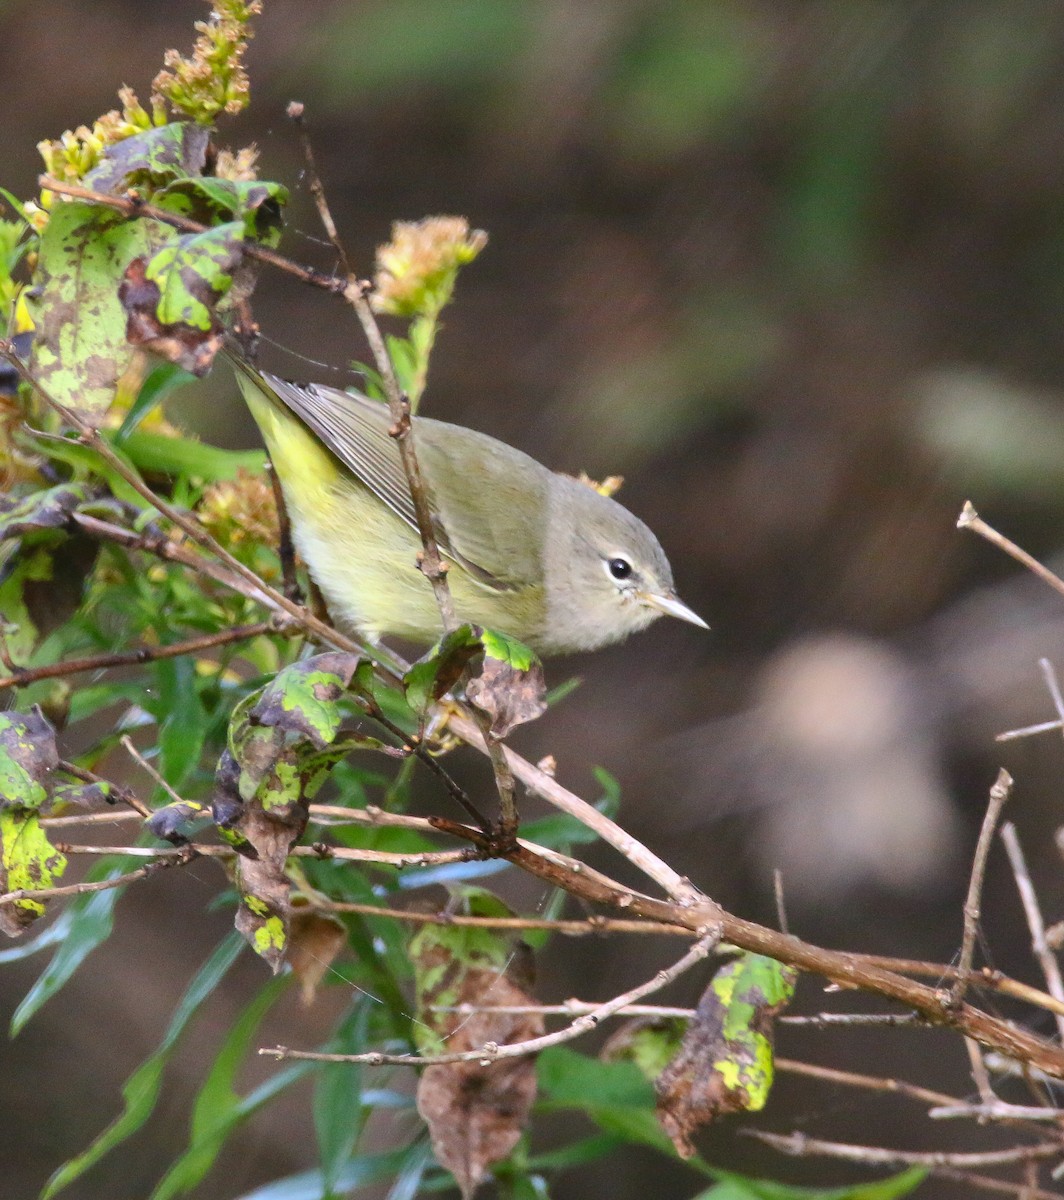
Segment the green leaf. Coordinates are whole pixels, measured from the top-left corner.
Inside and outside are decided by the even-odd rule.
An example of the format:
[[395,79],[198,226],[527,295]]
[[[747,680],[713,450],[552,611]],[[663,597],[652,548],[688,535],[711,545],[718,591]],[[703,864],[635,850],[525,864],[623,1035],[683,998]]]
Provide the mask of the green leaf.
[[207,714],[199,694],[194,660],[189,656],[156,661],[154,672],[159,688],[158,702],[151,706],[159,721],[159,745],[161,774],[174,789],[181,792],[187,781],[198,768],[206,736]]
[[[35,810],[18,807],[0,807],[0,893],[29,889],[49,888],[55,885],[66,869],[68,859],[50,844]],[[24,898],[13,903],[0,906],[0,930],[11,936],[18,936],[31,922],[44,914],[45,908],[42,899]]]
[[210,130],[191,123],[171,122],[125,138],[107,147],[102,153],[99,164],[84,177],[84,185],[92,190],[117,194],[137,186],[143,194],[176,179],[201,173],[205,165]]
[[[227,1138],[253,1111],[234,1089],[235,1078],[263,1018],[289,983],[288,977],[279,977],[268,982],[242,1012],[230,1030],[193,1105],[189,1143],[186,1149],[172,1165],[151,1194],[149,1200],[170,1200],[194,1188],[211,1169]],[[286,1086],[304,1073],[280,1072]],[[281,1088],[275,1085],[268,1094],[271,1099]]]
[[113,435],[113,445],[122,446],[144,418],[160,405],[169,393],[190,380],[190,376],[173,363],[162,362],[155,365],[141,386],[136,398],[119,427]]
[[552,1105],[585,1109],[590,1105],[601,1106],[645,1108],[652,1113],[655,1103],[653,1087],[631,1062],[603,1062],[560,1046],[549,1048],[540,1054],[537,1065],[541,1093]]
[[[11,1036],[15,1037],[36,1012],[65,985],[88,955],[111,935],[113,924],[113,911],[120,894],[119,888],[76,896],[59,919],[67,923],[67,932],[49,963],[15,1011],[11,1023]],[[139,859],[110,857],[95,864],[86,878],[93,882],[110,878],[124,873],[143,862]]]
[[0,712],[0,808],[37,810],[44,804],[47,798],[45,783],[58,764],[58,754],[55,743],[55,733],[36,706],[29,714]]
[[167,1030],[156,1051],[138,1067],[123,1085],[124,1106],[122,1111],[85,1151],[59,1168],[47,1182],[39,1200],[49,1200],[81,1176],[111,1150],[119,1145],[139,1129],[153,1112],[160,1091],[163,1071],[184,1030],[203,1002],[210,996],[239,955],[242,945],[239,939],[231,935],[224,939],[193,979],[174,1012]]
[[238,838],[237,879],[241,900],[236,919],[238,928],[275,971],[280,968],[288,944],[289,886],[284,870],[289,848],[301,836],[307,820],[307,804],[337,760],[351,749],[345,742],[329,745],[337,734],[342,716],[339,704],[360,661],[358,655],[331,652],[300,661],[278,673],[268,685],[246,697],[236,708],[229,724],[228,747],[219,763],[213,802],[215,820],[224,835]]
[[273,247],[279,244],[281,231],[281,210],[289,199],[288,189],[278,183],[255,180],[235,180],[198,175],[177,181],[158,196],[157,201],[162,207],[189,216],[203,224],[214,226],[235,220],[242,222],[247,237]]
[[809,1188],[744,1177],[725,1172],[717,1172],[722,1181],[697,1195],[693,1200],[894,1200],[909,1195],[924,1181],[928,1173],[925,1168],[914,1167],[888,1179],[837,1188]]
[[[360,1063],[326,1063],[319,1066],[313,1106],[315,1127],[323,1177],[323,1200],[329,1200],[338,1194],[338,1185],[344,1169],[350,1160],[363,1128],[366,1114],[361,1095],[363,1071]],[[361,996],[341,1022],[327,1048],[332,1053],[359,1053],[366,1049],[371,1000],[367,997]]]
[[[411,1147],[379,1153],[359,1156],[346,1165],[336,1185],[340,1190],[349,1192],[390,1177],[402,1170],[411,1152]],[[324,1182],[321,1171],[314,1170],[269,1183],[243,1195],[238,1200],[322,1200]],[[420,1150],[421,1146],[414,1146],[414,1150]]]
[[211,481],[233,479],[241,469],[261,475],[265,466],[265,454],[260,451],[236,451],[224,449],[184,436],[151,432],[137,429],[128,434],[121,444],[130,461],[143,473],[192,476]]
[[115,390],[135,351],[126,339],[126,315],[117,292],[125,270],[134,259],[148,257],[168,236],[156,222],[127,218],[101,206],[76,202],[56,204],[40,239],[39,255],[30,307],[36,330],[31,361],[34,376],[52,398],[98,424],[114,400]]

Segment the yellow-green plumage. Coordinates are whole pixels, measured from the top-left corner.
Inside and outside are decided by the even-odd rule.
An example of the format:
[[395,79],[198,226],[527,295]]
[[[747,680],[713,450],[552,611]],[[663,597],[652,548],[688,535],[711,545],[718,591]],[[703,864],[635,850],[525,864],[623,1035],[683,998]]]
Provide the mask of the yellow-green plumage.
[[[596,648],[643,627],[664,611],[702,623],[674,597],[670,567],[653,534],[623,507],[584,484],[550,471],[523,453],[481,433],[421,417],[413,418],[416,448],[441,549],[451,565],[447,577],[458,618],[507,632],[545,654]],[[234,358],[239,383],[281,480],[297,547],[337,623],[374,639],[387,633],[426,643],[439,636],[441,623],[432,588],[416,565],[420,545],[407,484],[386,405],[315,384],[304,388],[258,372]],[[609,565],[620,557],[631,566],[630,579],[611,579]]]

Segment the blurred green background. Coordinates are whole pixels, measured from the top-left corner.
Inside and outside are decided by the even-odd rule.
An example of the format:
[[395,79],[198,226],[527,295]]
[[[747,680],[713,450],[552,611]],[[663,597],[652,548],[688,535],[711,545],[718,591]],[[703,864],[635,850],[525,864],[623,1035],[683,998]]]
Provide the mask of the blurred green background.
[[[285,103],[303,99],[330,202],[353,258],[366,272],[393,219],[460,212],[492,236],[488,251],[464,274],[437,349],[424,411],[489,431],[560,469],[627,476],[621,498],[660,534],[685,599],[714,626],[711,636],[664,621],[628,645],[550,668],[552,683],[578,673],[584,686],[515,742],[531,757],[554,752],[564,781],[591,794],[596,763],[618,776],[631,830],[730,908],[772,922],[771,868],[781,868],[793,930],[837,946],[948,960],[958,947],[967,862],[997,764],[1019,780],[1014,808],[1050,921],[1061,915],[1059,737],[994,746],[994,732],[1053,715],[1036,664],[1043,654],[1063,665],[1064,602],[953,524],[965,498],[1033,553],[1052,559],[1064,545],[1064,8],[1060,3],[713,0],[267,0],[251,50],[252,110],[220,131],[223,142],[259,144],[262,174],[296,189],[285,250],[330,270]],[[139,885],[119,906],[119,935],[13,1045],[0,1045],[4,1172],[14,1197],[33,1195],[50,1168],[84,1143],[116,1109],[118,1083],[156,1040],[184,980],[227,918],[199,916],[214,879],[196,891],[186,875]],[[34,193],[37,142],[109,109],[122,82],[146,95],[165,46],[188,47],[204,5],[187,0],[12,0],[0,5],[1,183],[21,197]],[[267,366],[290,377],[335,380],[328,366],[367,356],[350,315],[336,302],[267,273],[255,299]],[[974,1144],[898,1103],[783,1083],[760,1122],[771,1128],[912,1147]],[[781,1052],[970,1092],[964,1049],[924,1031],[782,1036]],[[249,962],[176,1071],[165,1112],[87,1197],[144,1196],[182,1140],[182,1109],[213,1039],[263,974]],[[201,1200],[228,1200],[271,1175],[313,1164],[305,1091],[251,1127]],[[556,945],[540,973],[543,998],[601,995],[639,981],[660,960],[644,942]],[[691,1196],[693,1179],[635,1150],[613,1168],[572,1173],[555,1200]],[[1036,981],[1011,880],[995,857],[983,913],[992,962]],[[187,393],[174,415],[227,444],[254,444],[253,428],[226,379]],[[749,1171],[819,1182],[848,1178],[840,1166],[786,1162],[738,1137],[731,1121],[704,1140],[711,1159]],[[263,1040],[312,1045],[344,1002],[338,988],[314,1010],[282,1009],[283,1024]],[[38,969],[35,960],[0,971],[0,1010],[5,1018]],[[803,983],[804,1008],[849,1007],[812,982]],[[533,906],[539,893],[517,884],[514,896]],[[963,1196],[938,1182],[927,1195]]]

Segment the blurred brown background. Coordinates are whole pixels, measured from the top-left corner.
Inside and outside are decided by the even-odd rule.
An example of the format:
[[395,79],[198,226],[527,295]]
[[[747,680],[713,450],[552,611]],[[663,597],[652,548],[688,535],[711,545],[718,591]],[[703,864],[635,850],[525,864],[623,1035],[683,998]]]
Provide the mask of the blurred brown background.
[[[948,960],[957,950],[969,857],[995,767],[1006,764],[1019,781],[1013,808],[1050,921],[1062,915],[1061,865],[1054,849],[1064,751],[1057,736],[995,747],[993,733],[1053,715],[1036,663],[1043,654],[1063,666],[1064,603],[1002,556],[953,526],[965,498],[1037,556],[1059,555],[1064,496],[1064,4],[1031,0],[921,3],[723,0],[267,0],[250,56],[253,109],[221,129],[221,141],[259,144],[262,174],[294,188],[286,251],[329,270],[285,102],[304,100],[330,202],[355,260],[367,270],[393,219],[459,212],[491,234],[489,250],[464,274],[436,354],[425,411],[497,434],[559,469],[626,475],[622,499],[660,534],[685,599],[713,625],[712,635],[666,621],[625,646],[551,667],[552,683],[578,673],[584,686],[515,741],[530,756],[554,752],[563,781],[594,796],[593,765],[605,765],[622,783],[622,819],[660,854],[736,912],[772,922],[771,868],[782,869],[792,929],[829,945]],[[202,911],[218,880],[204,874],[142,884],[118,906],[118,935],[13,1044],[0,1045],[5,1135],[0,1155],[11,1198],[34,1195],[49,1169],[87,1141],[117,1109],[119,1082],[155,1043],[187,978],[227,921]],[[204,5],[187,0],[0,1],[0,78],[5,79],[0,183],[22,197],[34,192],[35,142],[104,112],[123,81],[146,95],[165,46],[188,47]],[[262,967],[245,961],[174,1064],[158,1119],[71,1197],[144,1197],[184,1139],[184,1108],[223,1027],[261,979]],[[911,1106],[782,1081],[763,1125],[897,1146],[975,1145],[970,1131],[929,1125]],[[335,380],[322,365],[368,356],[341,304],[265,274],[254,307],[267,336],[262,361],[287,376]],[[932,1032],[783,1033],[782,1053],[971,1092],[962,1045]],[[197,1197],[228,1200],[271,1176],[314,1165],[307,1089],[251,1124]],[[543,997],[599,996],[635,983],[672,951],[638,942],[555,945],[541,969]],[[556,1200],[693,1196],[696,1177],[635,1150],[621,1162],[572,1174],[555,1187]],[[995,848],[984,909],[990,962],[1037,983],[1012,882]],[[789,1163],[736,1136],[733,1122],[704,1141],[711,1160],[753,1172],[821,1183],[854,1177],[832,1164]],[[186,395],[180,417],[223,443],[253,445],[255,434],[226,381]],[[345,1002],[336,988],[315,1011],[284,1004],[262,1040],[313,1045]],[[0,970],[0,1016],[5,1019],[44,961],[39,958]],[[803,1009],[850,1006],[804,981]],[[931,1182],[920,1196],[965,1194]]]

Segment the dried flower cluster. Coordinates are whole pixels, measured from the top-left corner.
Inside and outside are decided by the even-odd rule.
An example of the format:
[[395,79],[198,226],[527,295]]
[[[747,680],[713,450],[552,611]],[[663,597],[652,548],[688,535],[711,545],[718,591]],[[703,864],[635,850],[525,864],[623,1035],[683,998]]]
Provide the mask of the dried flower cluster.
[[164,68],[153,81],[153,103],[168,102],[175,110],[200,124],[210,125],[221,112],[236,113],[246,108],[249,98],[249,80],[243,64],[243,57],[252,34],[249,20],[261,11],[261,0],[215,0],[208,20],[197,22],[195,27],[199,35],[191,55],[187,59],[171,48],[164,56]]
[[467,220],[462,217],[436,216],[413,222],[397,222],[393,224],[391,241],[377,248],[373,303],[378,312],[405,317],[438,313],[450,298],[458,268],[474,260],[487,243],[487,234],[479,230],[471,230]]

